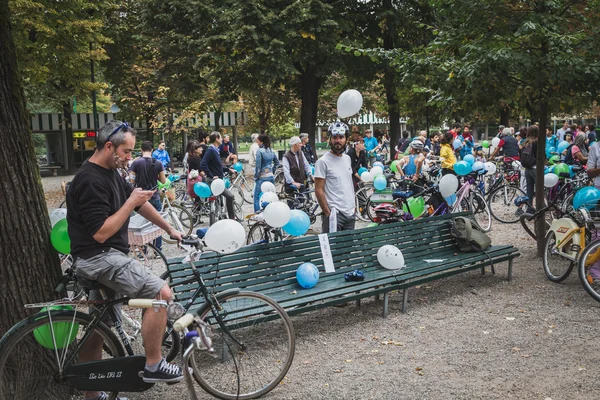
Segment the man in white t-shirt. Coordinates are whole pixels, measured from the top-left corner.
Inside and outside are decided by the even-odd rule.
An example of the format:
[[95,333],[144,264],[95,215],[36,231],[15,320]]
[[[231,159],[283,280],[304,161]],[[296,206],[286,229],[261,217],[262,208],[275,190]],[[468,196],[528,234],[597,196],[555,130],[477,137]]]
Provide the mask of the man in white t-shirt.
[[322,217],[322,232],[327,233],[342,230],[353,230],[355,225],[355,211],[354,188],[352,178],[352,170],[350,157],[345,153],[347,137],[349,130],[347,124],[336,122],[329,126],[328,133],[330,151],[316,161],[314,177],[315,183],[315,193],[320,206],[323,212]]
[[252,144],[249,149],[249,164],[252,168],[253,172],[256,165],[256,154],[259,148],[259,146],[257,142],[257,139],[259,135],[258,133],[253,133],[251,136]]

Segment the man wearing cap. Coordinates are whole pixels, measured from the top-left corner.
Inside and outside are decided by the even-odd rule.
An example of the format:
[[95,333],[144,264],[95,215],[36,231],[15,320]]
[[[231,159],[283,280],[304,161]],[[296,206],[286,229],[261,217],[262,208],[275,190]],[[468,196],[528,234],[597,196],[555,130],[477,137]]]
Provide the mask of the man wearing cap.
[[293,136],[289,141],[290,150],[283,155],[282,163],[285,181],[285,193],[292,194],[300,189],[306,183],[306,179],[312,175],[312,172],[309,163],[301,150],[302,146],[302,142],[298,136]]
[[309,143],[309,138],[307,133],[301,133],[299,137],[300,137],[302,145],[302,151],[306,159],[310,164],[314,164],[316,161],[316,156],[313,149],[312,148]]
[[259,144],[257,143],[257,139],[259,135],[258,133],[254,133],[251,135],[252,145],[250,146],[249,153],[249,164],[252,168],[253,170],[256,165],[256,154],[259,148]]

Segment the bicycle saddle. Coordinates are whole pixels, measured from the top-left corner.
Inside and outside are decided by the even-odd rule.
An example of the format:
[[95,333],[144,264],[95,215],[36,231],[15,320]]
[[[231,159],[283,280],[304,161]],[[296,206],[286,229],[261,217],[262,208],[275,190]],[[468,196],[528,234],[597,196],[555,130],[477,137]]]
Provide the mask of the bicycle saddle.
[[407,190],[409,191],[394,191],[393,194],[393,198],[395,199],[399,198],[403,198],[405,199],[410,197],[413,195],[413,191]]

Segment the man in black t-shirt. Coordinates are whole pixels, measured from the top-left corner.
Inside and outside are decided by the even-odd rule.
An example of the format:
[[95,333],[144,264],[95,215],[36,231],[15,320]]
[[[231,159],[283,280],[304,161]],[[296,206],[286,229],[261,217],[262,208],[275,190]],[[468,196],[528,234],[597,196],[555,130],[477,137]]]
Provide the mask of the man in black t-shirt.
[[[96,151],[82,166],[71,183],[67,196],[68,213],[67,217],[69,234],[71,241],[71,253],[75,260],[76,273],[79,278],[100,282],[110,297],[116,294],[134,298],[154,298],[170,301],[172,292],[166,282],[149,272],[141,263],[128,257],[129,250],[127,229],[130,215],[134,210],[164,230],[173,238],[181,241],[181,234],[172,228],[148,202],[154,194],[153,190],[134,189],[118,174],[117,169],[126,167],[135,146],[135,132],[128,124],[112,120],[100,129],[96,138]],[[181,368],[167,363],[161,354],[161,344],[166,325],[166,310],[162,307],[157,310],[144,313],[142,328],[146,358],[146,365],[143,379],[147,382],[161,382],[174,383],[183,380]],[[101,358],[103,340],[100,336],[92,335],[80,350],[78,362],[94,361]],[[104,393],[89,391],[83,394],[90,399],[106,397]],[[120,318],[120,313],[114,311],[110,313],[113,320]],[[96,291],[92,291],[90,299],[98,298]]]

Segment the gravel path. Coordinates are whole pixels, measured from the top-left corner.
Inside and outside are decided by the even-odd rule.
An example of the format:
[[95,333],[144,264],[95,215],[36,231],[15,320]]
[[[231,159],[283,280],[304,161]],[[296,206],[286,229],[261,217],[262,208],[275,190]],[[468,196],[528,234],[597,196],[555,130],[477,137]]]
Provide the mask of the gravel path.
[[[513,282],[508,282],[506,264],[496,265],[496,275],[474,271],[409,289],[408,314],[401,314],[402,294],[393,293],[390,300],[390,311],[387,319],[382,318],[382,303],[369,298],[359,307],[353,305],[316,311],[293,318],[297,339],[296,355],[291,369],[281,385],[264,398],[274,399],[394,399],[594,399],[600,397],[600,383],[593,371],[597,358],[594,335],[598,322],[599,304],[586,294],[575,273],[561,284],[555,284],[545,279],[540,258],[535,257],[535,244],[518,225],[504,225],[494,222],[491,234],[494,244],[512,244],[518,247],[523,255],[514,261]],[[147,393],[127,393],[128,399],[187,399],[185,387],[181,384],[174,386],[158,385]],[[60,190],[60,182],[64,177],[42,179],[47,191]],[[178,250],[166,247],[167,254],[176,255]],[[211,398],[199,388],[200,398]],[[57,204],[49,204],[51,210]]]

